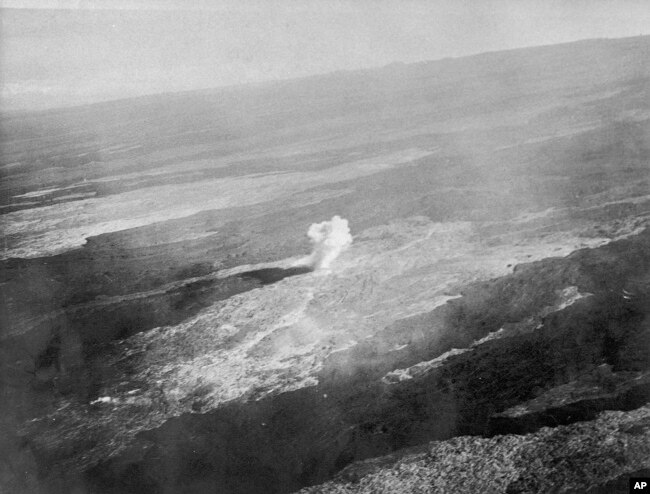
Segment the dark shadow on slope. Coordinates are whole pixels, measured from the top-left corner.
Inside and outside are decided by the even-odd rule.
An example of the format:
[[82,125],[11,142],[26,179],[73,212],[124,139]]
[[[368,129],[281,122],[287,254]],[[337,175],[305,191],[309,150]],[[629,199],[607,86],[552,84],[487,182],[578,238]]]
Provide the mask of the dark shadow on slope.
[[285,278],[308,273],[313,271],[313,268],[306,266],[295,266],[297,267],[285,268],[266,268],[244,272],[238,275],[240,277],[244,279],[253,279],[258,281],[264,285],[275,283]]
[[570,424],[576,422],[594,420],[602,411],[611,410],[630,411],[642,406],[650,401],[650,387],[647,382],[643,383],[609,396],[604,396],[599,398],[587,399],[561,406],[550,407],[542,411],[526,414],[520,417],[506,417],[499,415],[490,418],[487,435],[524,434],[534,432],[543,427],[553,427]]

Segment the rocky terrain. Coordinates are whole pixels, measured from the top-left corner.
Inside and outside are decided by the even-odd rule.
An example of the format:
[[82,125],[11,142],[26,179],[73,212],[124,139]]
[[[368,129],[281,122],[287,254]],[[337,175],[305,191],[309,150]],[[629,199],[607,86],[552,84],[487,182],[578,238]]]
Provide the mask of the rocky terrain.
[[[646,63],[650,37],[597,40],[246,87],[159,96],[2,117],[0,222],[3,232],[0,311],[0,480],[10,492],[144,493],[149,492],[459,492],[616,492],[631,473],[650,470],[648,445],[650,386],[650,70]],[[313,264],[313,226],[336,215],[348,220],[352,238],[327,268]]]
[[645,406],[629,413],[605,412],[596,420],[551,428],[544,428],[529,435],[506,435],[484,438],[466,436],[405,450],[398,455],[369,460],[348,467],[338,474],[335,480],[320,486],[299,491],[306,493],[355,493],[456,492],[461,489],[471,492],[503,492],[508,493],[539,492],[557,492],[560,485],[564,492],[597,492],[600,485],[606,484],[604,492],[628,492],[627,478],[618,480],[632,469],[637,476],[647,475],[647,461],[641,460],[649,455],[649,409]]

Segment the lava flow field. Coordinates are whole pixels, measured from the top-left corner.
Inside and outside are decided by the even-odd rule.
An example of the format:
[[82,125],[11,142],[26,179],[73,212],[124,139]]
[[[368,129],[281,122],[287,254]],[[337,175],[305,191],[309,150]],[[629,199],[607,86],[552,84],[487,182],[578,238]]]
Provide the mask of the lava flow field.
[[0,265],[0,482],[11,493],[210,493],[585,492],[627,492],[627,477],[650,473],[650,37],[586,41],[232,88],[159,95],[47,111],[7,113],[1,116],[0,221],[4,241]]

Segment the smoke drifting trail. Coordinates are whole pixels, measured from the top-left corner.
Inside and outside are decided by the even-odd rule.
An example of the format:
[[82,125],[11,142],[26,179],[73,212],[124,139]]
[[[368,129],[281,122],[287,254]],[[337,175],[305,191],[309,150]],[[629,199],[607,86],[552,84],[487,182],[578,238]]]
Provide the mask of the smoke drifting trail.
[[309,229],[307,234],[314,245],[314,248],[306,263],[311,266],[316,270],[329,270],[332,262],[352,243],[352,238],[347,220],[337,215],[330,220],[312,224]]

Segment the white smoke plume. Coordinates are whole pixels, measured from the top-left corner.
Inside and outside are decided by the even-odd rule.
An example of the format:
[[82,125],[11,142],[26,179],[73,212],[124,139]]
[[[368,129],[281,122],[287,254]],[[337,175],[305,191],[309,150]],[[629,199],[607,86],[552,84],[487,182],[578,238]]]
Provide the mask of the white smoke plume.
[[308,236],[314,245],[314,249],[306,262],[316,270],[326,270],[330,269],[331,264],[339,255],[342,252],[349,247],[352,242],[352,238],[347,220],[335,215],[331,220],[312,224],[307,233]]

